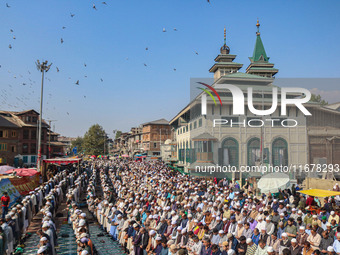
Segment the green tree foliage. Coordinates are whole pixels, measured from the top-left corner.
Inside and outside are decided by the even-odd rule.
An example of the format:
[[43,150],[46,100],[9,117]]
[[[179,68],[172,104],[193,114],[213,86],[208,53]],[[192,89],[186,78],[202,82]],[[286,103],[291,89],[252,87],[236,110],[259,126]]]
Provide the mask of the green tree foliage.
[[83,152],[83,137],[77,137],[73,142],[72,140],[71,147],[71,151],[72,153],[72,149],[76,147],[77,147],[77,150],[78,154]]
[[123,132],[118,130],[116,133],[115,138],[116,139],[120,137],[122,133]]
[[313,94],[312,93],[310,101],[312,102],[316,102],[322,105],[326,105],[329,103],[320,97],[322,96]]
[[104,143],[105,143],[106,149],[106,153],[108,152],[107,147],[107,142],[106,144],[105,141],[107,137],[105,130],[99,124],[95,124],[94,126],[93,124],[85,134],[83,140],[83,146],[85,150],[85,153],[89,155],[96,155],[96,156],[105,154],[104,153]]

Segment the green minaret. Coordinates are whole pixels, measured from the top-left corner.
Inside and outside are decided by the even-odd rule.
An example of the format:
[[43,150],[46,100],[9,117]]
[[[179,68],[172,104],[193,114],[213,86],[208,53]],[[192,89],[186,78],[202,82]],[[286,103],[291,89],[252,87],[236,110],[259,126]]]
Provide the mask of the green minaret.
[[259,30],[260,24],[258,20],[257,19],[257,24],[256,41],[254,49],[253,56],[249,58],[251,62],[249,66],[247,67],[246,72],[247,73],[265,77],[272,78],[278,71],[278,69],[273,68],[275,64],[269,63],[269,58],[266,53],[265,49],[262,42]]

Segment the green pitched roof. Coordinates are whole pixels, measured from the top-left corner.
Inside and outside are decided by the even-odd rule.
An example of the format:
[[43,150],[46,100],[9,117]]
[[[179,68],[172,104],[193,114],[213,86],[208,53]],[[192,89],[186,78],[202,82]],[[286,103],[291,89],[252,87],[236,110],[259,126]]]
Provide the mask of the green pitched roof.
[[254,50],[253,54],[254,55],[250,58],[252,62],[262,61],[263,62],[268,62],[269,58],[270,57],[267,57],[262,41],[260,35],[260,33],[258,33],[257,36]]

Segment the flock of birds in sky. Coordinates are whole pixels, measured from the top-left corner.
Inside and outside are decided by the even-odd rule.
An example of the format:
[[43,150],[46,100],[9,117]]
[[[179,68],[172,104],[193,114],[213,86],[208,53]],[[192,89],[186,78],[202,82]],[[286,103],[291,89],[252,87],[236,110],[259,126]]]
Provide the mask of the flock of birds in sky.
[[[29,77],[27,81],[21,74],[19,78],[22,78],[26,81],[21,83],[22,87],[23,86],[29,85],[26,83],[29,83],[30,92],[25,94],[22,98],[16,97],[17,101],[22,103],[25,107],[32,107],[25,102],[29,102],[33,101],[31,100],[34,95],[34,91],[32,88],[33,84],[37,83]],[[0,98],[2,105],[7,105],[8,107],[17,109],[19,108],[17,103],[8,103],[8,101],[7,100],[10,94],[7,90],[2,88],[0,91],[1,91]],[[17,39],[15,35],[14,34],[14,30],[10,28],[10,32],[12,35],[12,39],[15,40]],[[80,81],[78,78],[74,83],[74,84],[79,86],[80,85]],[[93,4],[92,8],[93,10],[98,11],[96,4]],[[56,70],[57,74],[58,73],[62,70],[57,66],[55,66]],[[9,43],[8,47],[11,51],[13,49],[13,45]],[[71,12],[69,17],[74,18],[76,14],[72,13]],[[65,42],[63,38],[60,38],[60,43],[63,44]],[[102,4],[101,5],[109,6],[108,5],[105,1],[100,3]],[[163,28],[162,32],[164,33],[168,32],[166,28]],[[8,85],[10,90],[14,91],[12,85]],[[7,2],[6,5],[7,8],[11,8],[11,7]],[[173,31],[176,32],[178,31],[177,28],[173,28]],[[49,99],[51,99],[52,95],[53,94],[48,94]],[[197,55],[199,55],[198,51],[193,52]],[[66,26],[62,26],[63,30],[67,28]],[[148,51],[150,47],[146,47],[145,50]],[[86,68],[88,64],[84,63],[84,67]],[[148,66],[146,63],[142,64],[146,67]],[[16,75],[12,76],[16,79],[18,79]],[[49,78],[45,78],[46,80],[51,81]],[[100,78],[100,81],[103,82],[103,78]],[[176,71],[176,68],[173,68],[173,71]],[[28,72],[29,76],[31,73],[29,70]],[[40,97],[37,101],[39,103],[40,101]],[[206,1],[210,4],[210,0]],[[40,96],[38,92],[36,96]],[[85,78],[87,78],[87,75],[84,75]],[[12,71],[8,71],[9,74]],[[71,77],[67,78],[71,80]],[[68,111],[66,115],[69,115]],[[83,97],[86,98],[85,94]],[[46,105],[47,103],[48,105],[48,99],[47,101]],[[2,67],[0,64],[0,68]],[[125,59],[128,60],[128,58]],[[68,101],[71,102],[71,100]],[[55,111],[55,106],[54,109]]]

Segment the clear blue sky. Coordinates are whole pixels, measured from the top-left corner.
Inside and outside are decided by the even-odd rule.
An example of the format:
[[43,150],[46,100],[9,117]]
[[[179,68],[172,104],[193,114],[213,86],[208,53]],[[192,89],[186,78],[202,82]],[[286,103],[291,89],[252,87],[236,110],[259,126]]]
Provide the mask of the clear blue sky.
[[[237,55],[236,61],[244,64],[243,71],[249,63],[248,57],[252,55],[255,39],[257,16],[260,20],[262,40],[270,60],[279,69],[278,78],[291,77],[339,77],[340,63],[340,18],[339,14],[340,4],[339,0],[317,1],[211,0],[211,5],[205,0],[106,0],[107,6],[98,1],[74,0],[45,1],[40,0],[3,0],[0,6],[0,53],[0,79],[1,83],[0,108],[4,110],[22,110],[32,108],[39,111],[40,75],[35,66],[36,59],[46,59],[54,63],[45,82],[44,118],[55,120],[56,131],[64,135],[71,136],[83,135],[90,125],[97,123],[103,126],[108,134],[112,134],[113,129],[128,131],[131,127],[147,121],[163,118],[170,120],[189,100],[190,77],[213,77],[207,70],[213,65],[213,61],[223,43],[223,27],[227,26],[227,43],[231,49],[231,53]],[[97,6],[97,11],[92,9],[93,4]],[[74,84],[79,79],[80,87]],[[6,9],[6,1],[11,7]],[[168,32],[162,33],[164,27]],[[329,88],[319,87],[325,91]],[[71,19],[71,13],[76,15]],[[60,43],[62,37],[65,43]],[[56,67],[61,71],[56,73]],[[13,45],[10,51],[9,44]]]

